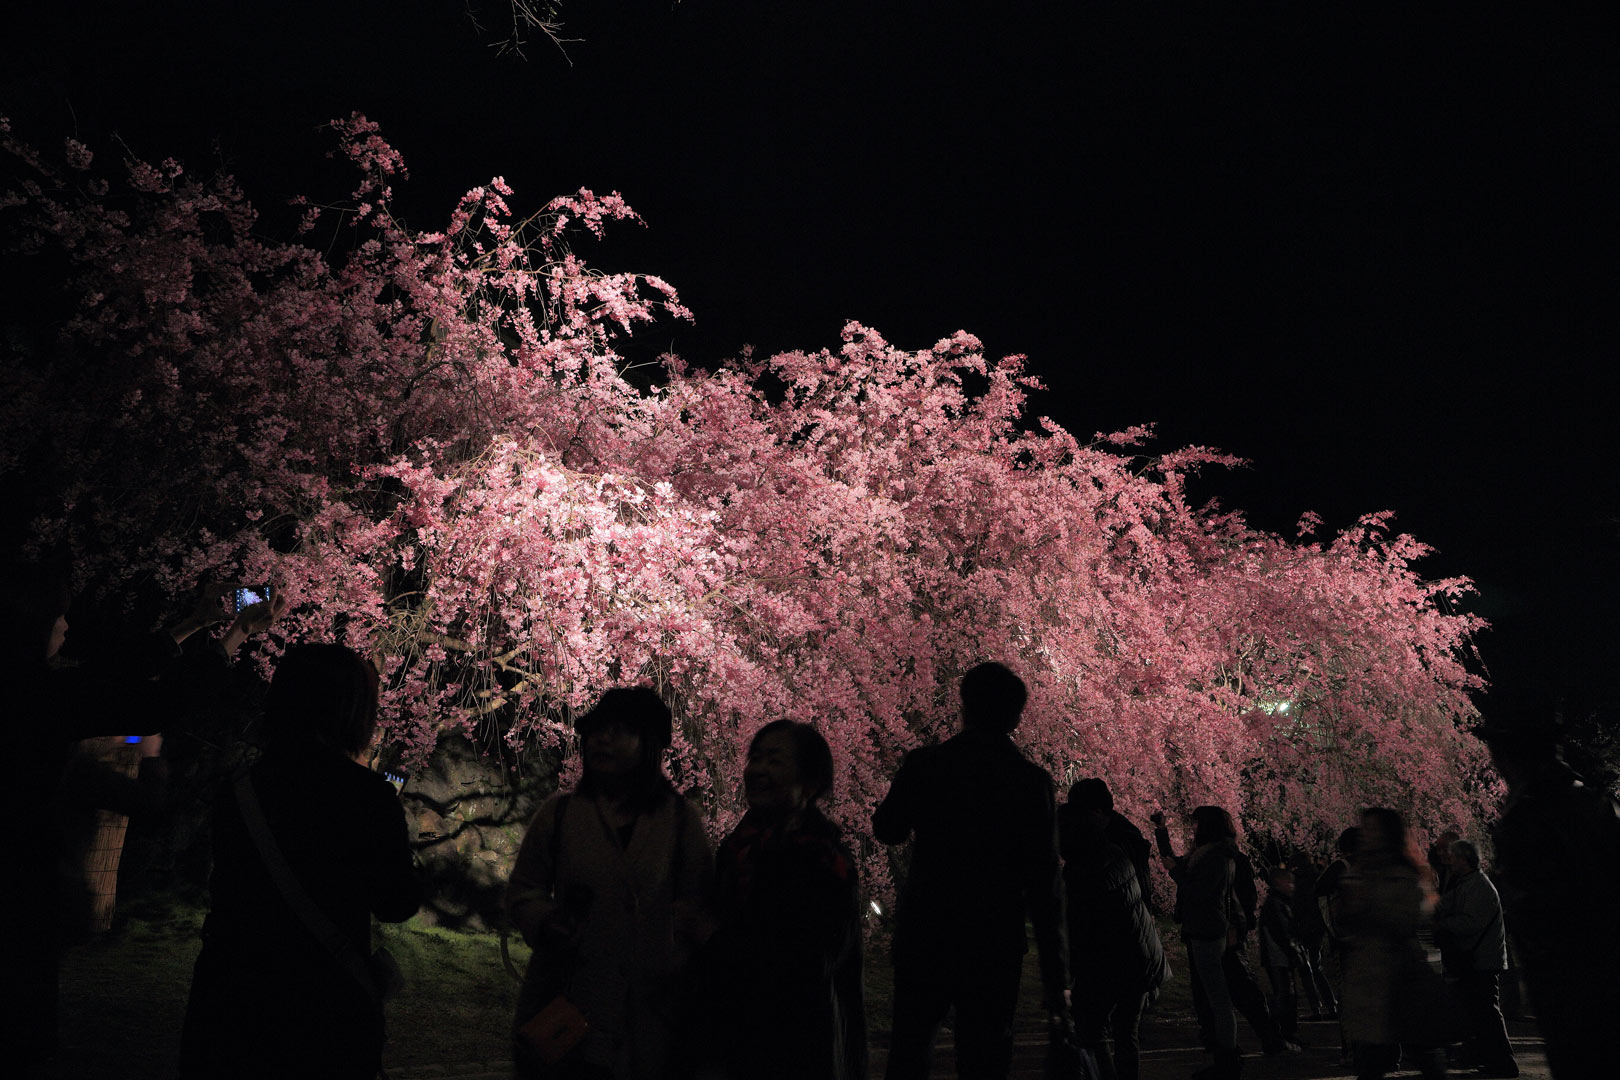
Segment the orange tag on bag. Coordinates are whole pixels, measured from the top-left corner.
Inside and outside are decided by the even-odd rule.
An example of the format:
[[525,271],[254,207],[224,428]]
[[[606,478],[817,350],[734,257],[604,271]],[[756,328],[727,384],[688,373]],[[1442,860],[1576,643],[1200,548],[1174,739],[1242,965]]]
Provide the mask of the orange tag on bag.
[[519,1028],[517,1034],[522,1042],[547,1064],[556,1064],[583,1039],[590,1026],[583,1013],[564,996],[558,995],[530,1020]]

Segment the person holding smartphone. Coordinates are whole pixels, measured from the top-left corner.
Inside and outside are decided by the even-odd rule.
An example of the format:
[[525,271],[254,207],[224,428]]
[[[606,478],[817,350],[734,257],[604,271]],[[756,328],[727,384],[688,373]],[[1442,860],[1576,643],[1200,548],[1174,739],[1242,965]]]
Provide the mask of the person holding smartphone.
[[285,1078],[367,1080],[379,1074],[384,1036],[385,973],[371,950],[371,918],[400,923],[417,912],[424,894],[410,848],[406,815],[392,783],[362,763],[377,730],[379,675],[367,657],[339,644],[301,644],[288,649],[277,665],[265,702],[266,751],[245,777],[226,787],[214,809],[210,903],[182,1032],[179,1075],[184,1080],[281,1080]]
[[[29,1065],[51,1058],[57,1047],[57,972],[64,939],[55,915],[63,906],[58,866],[64,841],[60,816],[50,811],[60,802],[62,777],[81,739],[156,732],[165,726],[183,641],[225,617],[218,589],[205,586],[193,611],[168,628],[66,664],[59,659],[70,630],[67,617],[71,596],[65,577],[38,566],[17,566],[0,585],[0,661],[14,719],[8,747],[11,755],[10,783],[4,788],[5,820],[26,824],[10,838],[12,870],[0,884],[0,912],[10,927],[29,926],[30,932],[6,934],[0,948],[0,976],[10,1008],[0,1011],[0,1037],[11,1055]],[[229,652],[270,624],[286,607],[280,599],[240,610],[219,644]]]

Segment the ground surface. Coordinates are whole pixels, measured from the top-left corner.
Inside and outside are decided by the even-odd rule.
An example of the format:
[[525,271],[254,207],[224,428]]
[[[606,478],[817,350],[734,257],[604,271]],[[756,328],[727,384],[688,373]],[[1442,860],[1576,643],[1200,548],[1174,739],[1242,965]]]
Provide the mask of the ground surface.
[[[197,952],[200,912],[158,909],[125,920],[117,931],[70,952],[62,971],[63,1051],[39,1080],[172,1080],[191,966]],[[383,934],[408,977],[407,992],[389,1005],[390,1043],[385,1060],[392,1080],[504,1080],[510,1074],[503,1054],[517,985],[503,963],[496,936],[415,929],[408,925]],[[1182,1080],[1205,1062],[1188,1009],[1185,968],[1173,937],[1167,937],[1175,974],[1158,1008],[1143,1021],[1143,1080]],[[1327,1080],[1354,1076],[1341,1062],[1335,1024],[1302,1024],[1303,1052],[1269,1059],[1253,1053],[1246,1059],[1245,1080]],[[1034,990],[1032,953],[1012,1076],[1022,1078],[1040,1077],[1045,1041]],[[874,1078],[881,1077],[887,1051],[888,965],[875,955],[867,963]],[[1514,1022],[1509,1030],[1527,1080],[1550,1080],[1533,1022]],[[949,1031],[945,1031],[936,1055],[934,1077],[955,1076]],[[519,969],[527,960],[526,951],[518,944],[510,957]],[[1259,1041],[1242,1025],[1239,1037],[1252,1047]],[[1475,1075],[1458,1069],[1455,1078]]]

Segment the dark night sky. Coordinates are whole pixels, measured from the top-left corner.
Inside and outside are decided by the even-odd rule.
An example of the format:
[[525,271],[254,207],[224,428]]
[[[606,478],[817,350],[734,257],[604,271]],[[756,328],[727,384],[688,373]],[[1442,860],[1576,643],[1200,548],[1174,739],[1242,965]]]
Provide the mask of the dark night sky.
[[1081,435],[1157,420],[1163,443],[1217,445],[1254,463],[1202,485],[1264,526],[1285,531],[1308,508],[1337,527],[1378,508],[1439,549],[1428,573],[1473,575],[1484,591],[1476,607],[1498,623],[1480,646],[1500,682],[1540,684],[1585,701],[1620,689],[1620,486],[1614,481],[1615,229],[1604,222],[1615,185],[1618,41],[1587,9],[1557,3],[1041,2],[702,0],[568,4],[571,65],[540,41],[525,60],[497,59],[454,0],[242,5],[79,3],[24,16],[0,46],[0,102],[34,134],[77,130],[94,144],[115,132],[146,157],[177,156],[205,168],[218,152],[262,206],[326,183],[320,122],[358,108],[379,122],[413,168],[405,215],[425,227],[443,218],[459,191],[503,173],[527,207],[582,185],[623,192],[650,228],[620,230],[590,256],[598,266],[658,273],[680,288],[698,324],[657,328],[644,343],[704,362],[751,343],[762,350],[835,345],[840,324],[855,317],[911,348],[965,327],[996,353],[1023,352],[1052,389],[1036,406]]

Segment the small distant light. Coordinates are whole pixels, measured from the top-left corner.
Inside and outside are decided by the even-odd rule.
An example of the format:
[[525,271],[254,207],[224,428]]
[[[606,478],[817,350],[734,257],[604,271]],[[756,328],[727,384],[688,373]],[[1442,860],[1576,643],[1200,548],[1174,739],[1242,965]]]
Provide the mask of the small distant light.
[[882,912],[880,905],[875,901],[871,901],[870,906],[874,914],[881,916]]
[[1287,713],[1290,707],[1290,702],[1284,701],[1278,707],[1278,712]]

